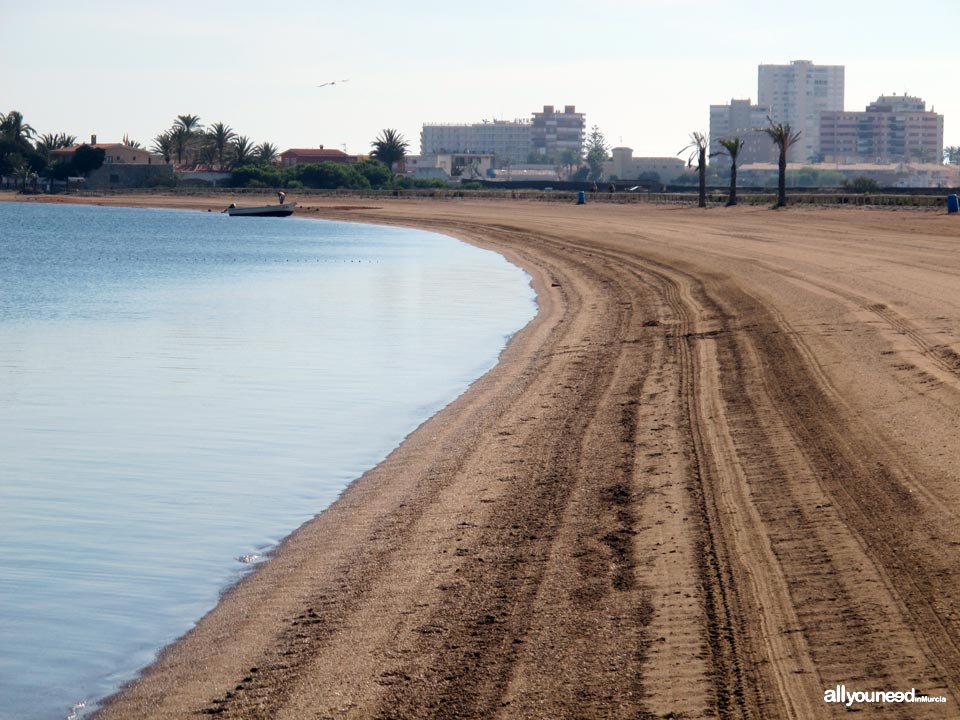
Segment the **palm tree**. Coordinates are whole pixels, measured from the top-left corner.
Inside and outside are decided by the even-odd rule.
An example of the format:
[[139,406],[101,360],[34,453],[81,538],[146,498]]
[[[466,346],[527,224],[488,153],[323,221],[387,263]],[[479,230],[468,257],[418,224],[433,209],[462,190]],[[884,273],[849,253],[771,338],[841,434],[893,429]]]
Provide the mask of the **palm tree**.
[[212,136],[207,134],[199,134],[195,139],[193,143],[193,162],[207,166],[208,169],[212,168],[214,162],[217,158],[217,149]]
[[164,131],[154,138],[151,150],[154,152],[163,156],[165,162],[169,164],[171,156],[175,150],[174,143],[171,131]]
[[254,154],[254,144],[247,136],[238,136],[233,142],[234,159],[233,164],[239,166],[252,161]]
[[400,134],[395,129],[385,129],[371,144],[374,149],[371,153],[371,156],[385,165],[392,171],[395,164],[402,163],[408,144]]
[[775,207],[786,207],[786,178],[787,156],[789,150],[799,139],[801,131],[792,132],[789,123],[776,123],[768,116],[769,126],[760,130],[768,135],[779,150],[779,156],[778,199]]
[[232,142],[237,136],[233,129],[220,122],[214,124],[208,129],[207,136],[214,149],[220,170],[224,169],[224,157]]
[[178,165],[183,163],[183,159],[191,143],[192,137],[192,133],[183,125],[177,125],[176,123],[169,133],[173,151],[176,153]]
[[193,133],[200,130],[203,126],[200,122],[200,117],[195,115],[185,114],[187,115],[178,115],[174,123],[174,127],[180,126],[189,133]]
[[730,188],[727,207],[734,206],[737,204],[736,188],[737,174],[737,167],[738,157],[744,146],[744,141],[738,137],[730,139],[720,139],[718,142],[724,149],[731,160]]
[[65,148],[72,146],[76,143],[76,137],[65,133],[60,133],[56,134],[50,133],[45,133],[38,138],[35,143],[37,151],[45,158],[49,158],[49,150]]
[[10,174],[23,179],[23,188],[26,189],[26,179],[31,171],[36,172],[40,170],[45,163],[44,157],[36,150],[31,142],[36,133],[31,126],[23,122],[23,115],[17,111],[11,111],[6,114],[0,113],[0,161],[0,175]]
[[706,179],[708,141],[706,134],[699,132],[693,132],[690,136],[690,143],[679,152],[678,155],[690,150],[688,161],[688,167],[692,167],[694,159],[696,158],[699,177],[699,191],[698,206],[702,208],[706,208]]
[[[572,176],[581,159],[578,153],[574,149],[567,148],[561,152],[557,163],[564,177],[568,179]],[[559,177],[560,173],[558,171],[558,179],[563,179]],[[589,163],[590,159],[588,155],[587,162]],[[602,162],[601,169],[602,171]]]
[[171,129],[171,133],[174,138],[178,159],[178,164],[188,161],[196,162],[196,155],[201,149],[203,134],[203,126],[200,122],[200,116],[186,114],[177,116]]
[[0,112],[0,134],[6,139],[18,144],[21,144],[28,141],[36,135],[35,130],[28,124],[24,123],[22,114],[18,111],[13,110],[5,115]]
[[255,151],[258,161],[265,164],[272,164],[277,161],[279,154],[278,147],[268,142],[264,142],[257,147]]

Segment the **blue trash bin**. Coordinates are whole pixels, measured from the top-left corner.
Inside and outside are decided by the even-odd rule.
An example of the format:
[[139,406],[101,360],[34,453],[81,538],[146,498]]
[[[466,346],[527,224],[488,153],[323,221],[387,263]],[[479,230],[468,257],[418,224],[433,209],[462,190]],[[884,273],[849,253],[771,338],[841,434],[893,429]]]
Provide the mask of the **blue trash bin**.
[[[585,192],[581,190],[581,191],[578,192],[578,196],[577,203],[579,205],[585,204]],[[954,198],[957,196],[953,196]]]
[[960,201],[957,194],[950,194],[947,199],[947,205],[948,213],[955,213],[960,212]]

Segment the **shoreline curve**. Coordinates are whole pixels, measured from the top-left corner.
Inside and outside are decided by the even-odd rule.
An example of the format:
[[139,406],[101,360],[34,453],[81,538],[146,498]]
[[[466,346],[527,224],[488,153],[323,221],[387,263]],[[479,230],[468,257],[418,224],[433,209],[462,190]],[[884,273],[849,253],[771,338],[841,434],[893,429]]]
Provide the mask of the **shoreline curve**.
[[[355,718],[846,717],[843,704],[825,702],[825,688],[916,690],[954,707],[960,698],[960,626],[954,609],[960,590],[960,440],[960,281],[956,223],[943,213],[827,208],[719,209],[468,201],[378,201],[378,207],[347,209],[319,199],[303,209],[307,216],[422,227],[500,251],[535,278],[540,315],[507,346],[497,366],[410,436],[401,448],[351,487],[338,503],[296,532],[253,582],[241,583],[189,634],[101,711],[100,717]],[[944,703],[859,706],[859,710],[906,718],[944,717]]]

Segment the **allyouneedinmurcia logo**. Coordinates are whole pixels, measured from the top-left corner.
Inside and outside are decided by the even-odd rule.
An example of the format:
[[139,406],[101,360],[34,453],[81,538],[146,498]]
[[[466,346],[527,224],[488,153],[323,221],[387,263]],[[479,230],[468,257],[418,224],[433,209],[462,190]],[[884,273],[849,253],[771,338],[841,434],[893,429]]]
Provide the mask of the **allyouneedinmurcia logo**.
[[930,696],[922,694],[918,694],[915,688],[905,691],[872,690],[868,691],[848,691],[845,685],[839,685],[824,691],[824,703],[840,703],[850,707],[855,704],[910,703],[945,703],[948,699],[943,696]]

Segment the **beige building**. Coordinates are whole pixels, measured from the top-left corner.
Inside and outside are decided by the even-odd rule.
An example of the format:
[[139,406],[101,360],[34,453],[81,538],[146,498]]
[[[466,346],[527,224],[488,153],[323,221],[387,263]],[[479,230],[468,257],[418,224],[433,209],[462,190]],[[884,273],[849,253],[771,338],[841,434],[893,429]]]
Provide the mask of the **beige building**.
[[280,154],[280,164],[284,167],[307,164],[319,164],[325,162],[352,164],[358,162],[358,156],[352,156],[338,149],[325,149],[322,144],[317,148],[291,148]]
[[943,116],[926,109],[925,102],[917,97],[891,95],[880,97],[862,112],[825,112],[821,114],[820,149],[825,161],[845,164],[862,162],[878,164],[899,163],[938,163],[943,155]]
[[825,112],[839,112],[844,110],[845,67],[837,65],[816,65],[807,60],[796,60],[787,65],[760,65],[758,72],[758,104],[769,109],[772,120],[778,123],[789,123],[791,130],[802,132],[799,141],[793,146],[788,157],[791,162],[807,162],[819,155],[820,113]]
[[[163,156],[155,154],[144,148],[134,147],[127,143],[97,143],[97,135],[91,135],[91,143],[85,143],[90,147],[105,150],[104,165],[125,164],[143,165],[164,164]],[[70,160],[81,144],[77,144],[69,147],[49,151],[50,163]]]
[[685,162],[678,157],[633,157],[633,150],[628,147],[616,147],[611,150],[611,159],[604,164],[604,175],[608,177],[615,177],[622,180],[629,180],[638,178],[642,175],[656,173],[662,183],[668,184],[688,172]]

